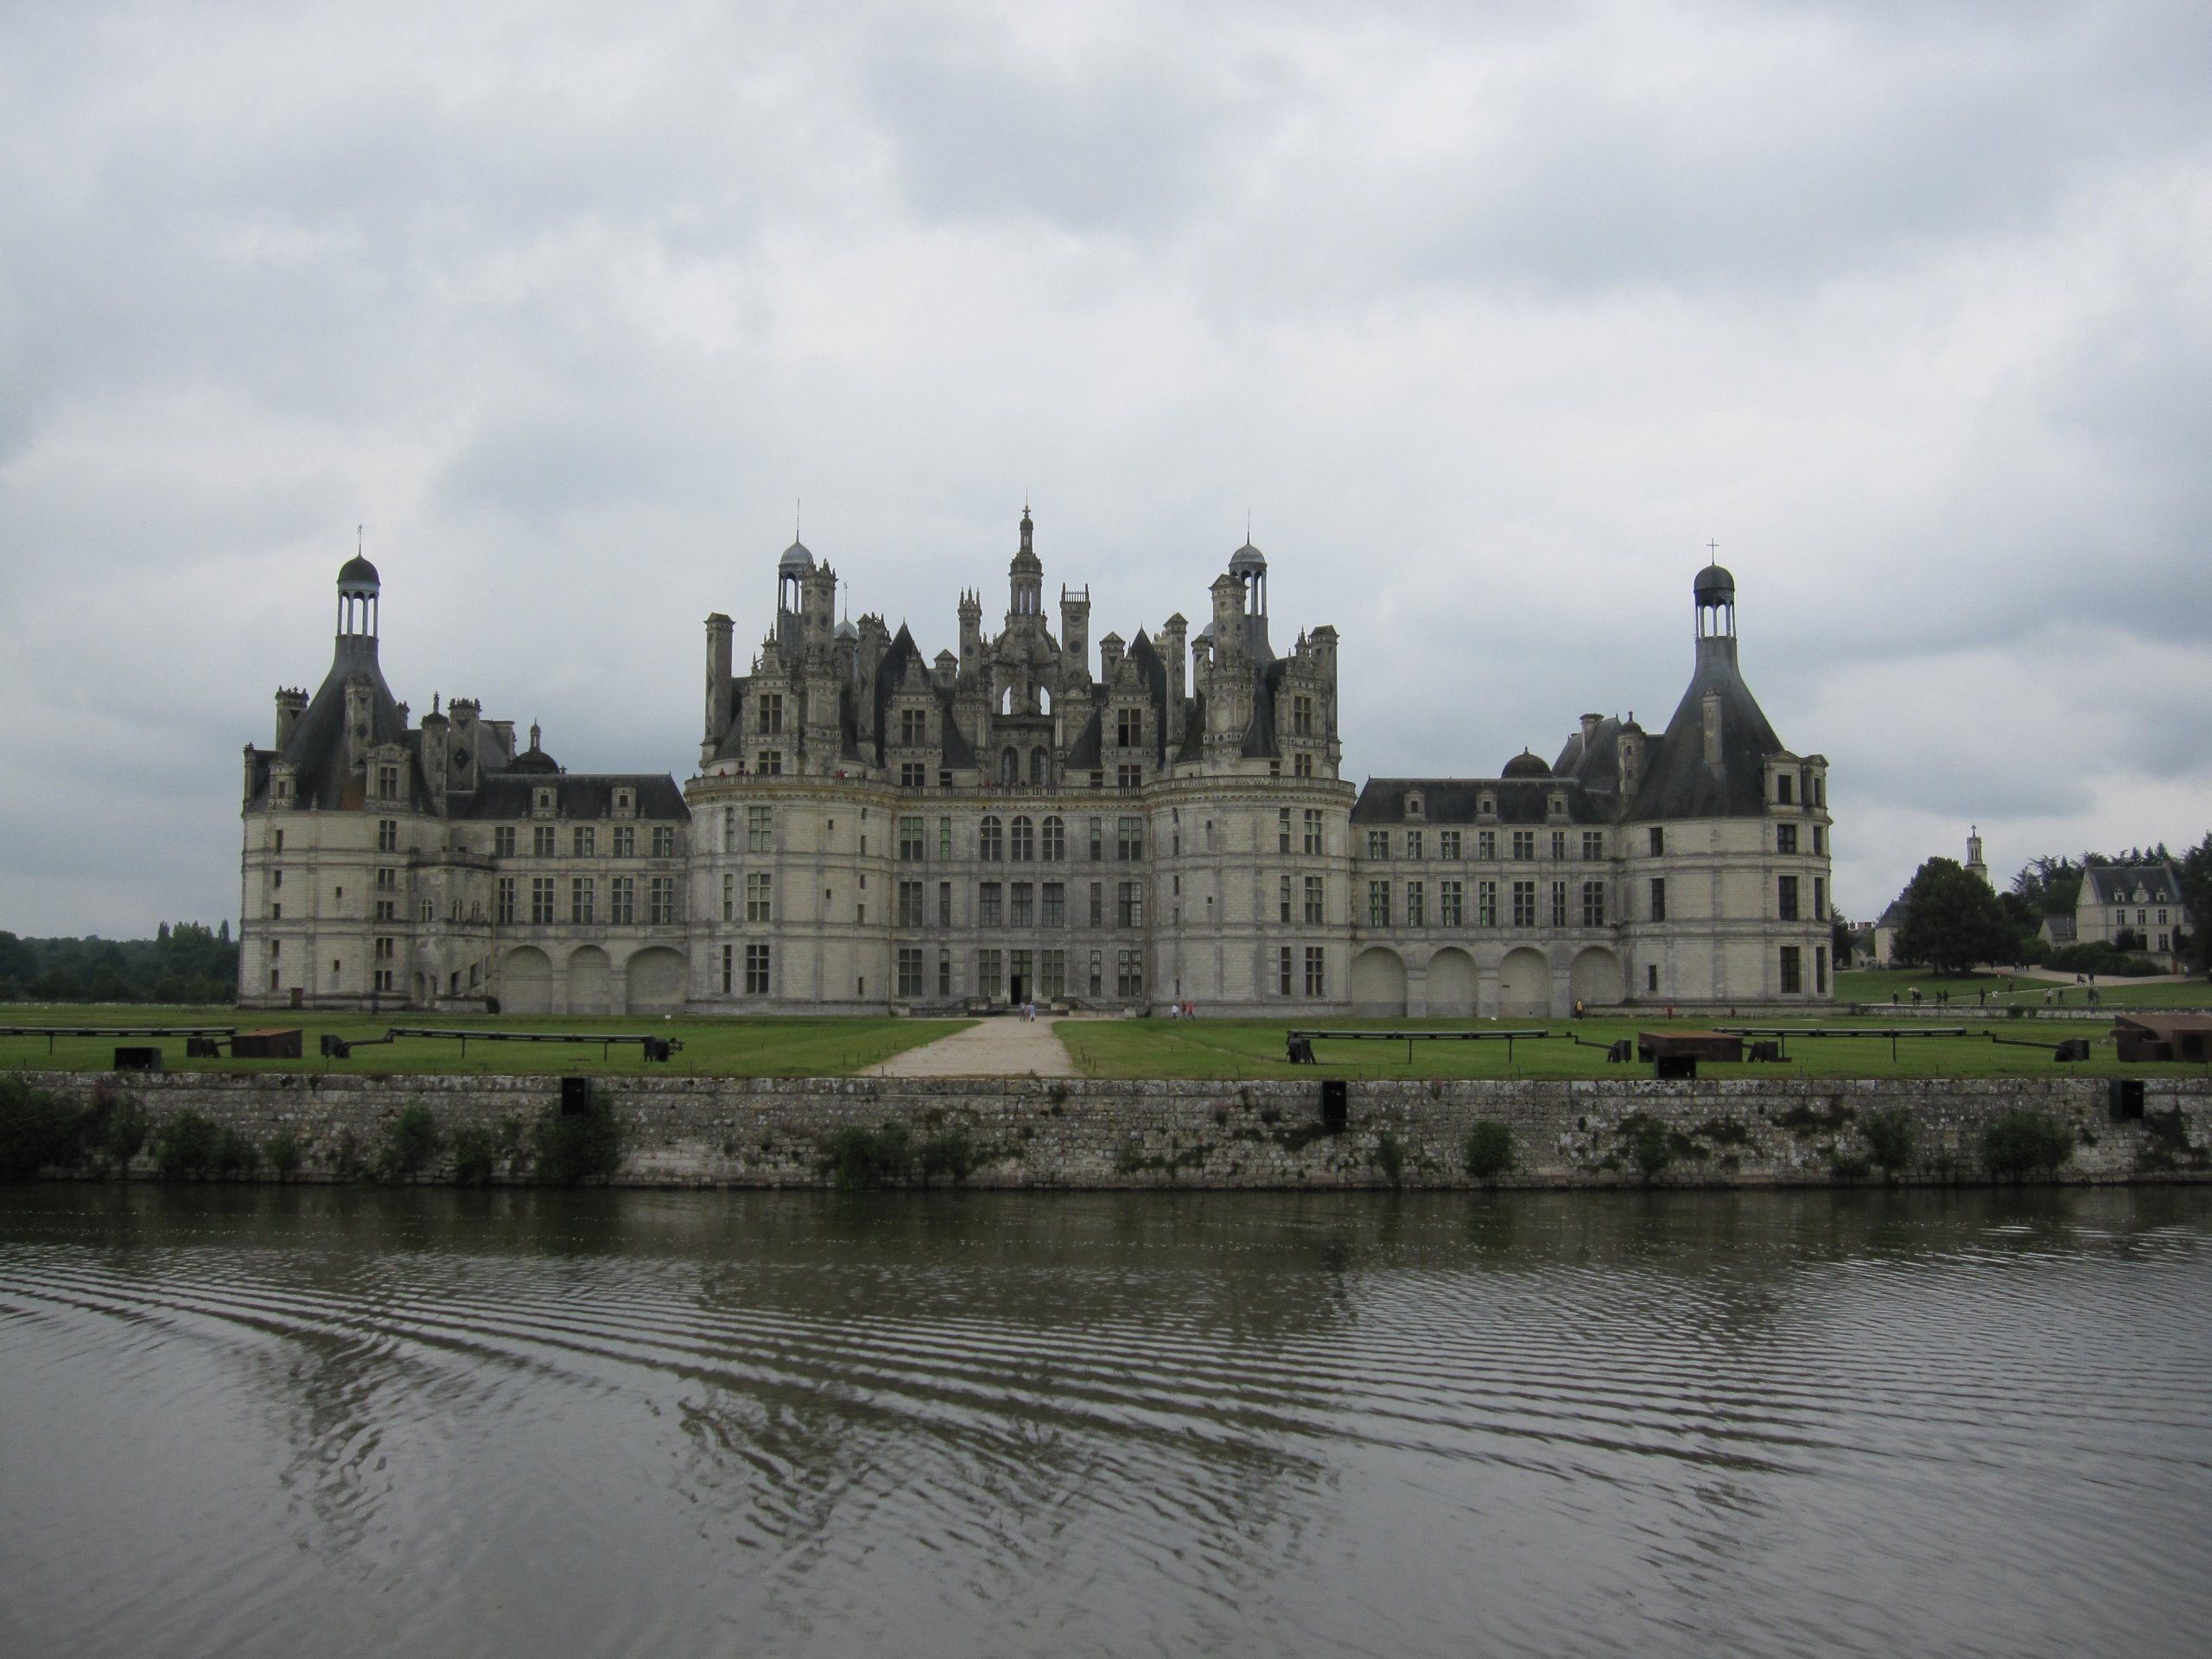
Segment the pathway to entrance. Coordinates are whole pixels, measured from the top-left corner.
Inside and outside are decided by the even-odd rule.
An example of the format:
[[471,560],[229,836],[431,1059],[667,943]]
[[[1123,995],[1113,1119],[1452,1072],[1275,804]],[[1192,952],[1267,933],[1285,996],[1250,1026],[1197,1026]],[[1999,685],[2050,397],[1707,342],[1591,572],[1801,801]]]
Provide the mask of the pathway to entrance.
[[969,1028],[905,1052],[866,1071],[863,1075],[897,1077],[1012,1076],[1073,1077],[1078,1073],[1053,1028],[1058,1020],[1042,1015],[1032,1022],[1014,1015],[985,1018]]

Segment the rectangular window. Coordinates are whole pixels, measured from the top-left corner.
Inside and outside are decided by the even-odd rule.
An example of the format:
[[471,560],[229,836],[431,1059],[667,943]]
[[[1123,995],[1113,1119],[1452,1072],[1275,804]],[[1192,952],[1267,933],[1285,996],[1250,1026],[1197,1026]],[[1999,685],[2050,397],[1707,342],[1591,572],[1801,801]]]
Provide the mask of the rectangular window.
[[[1815,920],[1826,920],[1825,878],[1816,876],[1812,879],[1812,916]],[[2161,919],[2164,919],[2162,912]]]
[[[618,876],[610,879],[609,909],[609,923],[617,925],[631,925],[635,921],[635,877]],[[726,910],[728,906],[731,877],[724,876]],[[726,920],[734,918],[726,915]]]
[[1825,831],[1823,826],[1816,824],[1812,827],[1811,836],[1812,850],[1815,855],[1820,855],[1825,853]]
[[1656,857],[1664,855],[1664,831],[1662,826],[1651,826],[1648,831],[1649,855]]
[[396,799],[399,795],[399,769],[397,766],[381,765],[377,767],[377,793],[379,798]]
[[1325,947],[1306,946],[1304,954],[1304,994],[1309,998],[1323,998],[1325,995]]
[[1797,853],[1797,826],[1792,823],[1776,825],[1776,847],[1777,854],[1792,855]]
[[1278,994],[1286,998],[1293,995],[1294,983],[1294,950],[1290,945],[1279,946],[1277,968]]
[[506,825],[495,828],[493,849],[495,857],[511,857],[515,855],[517,838],[515,826]]
[[673,876],[654,876],[651,878],[648,895],[650,909],[649,921],[652,925],[672,925],[676,919],[676,881]]
[[588,825],[577,825],[572,830],[572,855],[578,857],[594,856],[595,853],[595,827]]
[[1094,881],[1090,883],[1089,899],[1089,926],[1094,929],[1102,928],[1104,925],[1103,894],[1103,882]]
[[378,849],[381,852],[393,852],[397,850],[397,822],[393,820],[380,820],[378,824]]
[[1141,881],[1119,881],[1114,887],[1114,925],[1117,927],[1142,927],[1144,924],[1144,883]]
[[779,734],[783,729],[784,699],[781,694],[762,694],[756,705],[758,734],[765,735]]
[[1792,921],[1798,919],[1799,911],[1799,894],[1798,880],[1794,874],[1778,877],[1778,916],[1781,920]]
[[939,927],[949,928],[952,925],[952,884],[949,881],[943,881],[938,884],[938,920]]
[[765,943],[747,944],[745,948],[745,990],[747,995],[761,995],[768,994],[770,988],[770,946]]
[[1456,830],[1442,830],[1438,832],[1438,855],[1441,860],[1458,861],[1462,855],[1462,833]]
[[1827,990],[1827,951],[1826,947],[1815,947],[1815,990],[1817,995],[1826,995]]
[[1141,997],[1144,994],[1143,953],[1139,950],[1122,950],[1117,952],[1117,995],[1122,997]]
[[1046,882],[1042,885],[1042,925],[1048,928],[1061,928],[1066,925],[1065,887],[1062,882]]
[[898,884],[897,910],[898,925],[903,928],[918,929],[924,925],[924,884],[918,881],[902,881]]
[[1116,710],[1116,741],[1117,746],[1124,748],[1142,747],[1143,739],[1141,711],[1136,709],[1125,707]]
[[938,858],[942,861],[950,861],[953,855],[953,819],[949,816],[941,816],[938,821]]
[[500,925],[512,925],[516,921],[517,883],[515,877],[503,876],[498,879],[495,893],[494,921]]
[[1042,821],[1040,855],[1046,861],[1065,861],[1066,858],[1065,822],[1058,816],[1048,816]]
[[664,825],[654,827],[652,831],[652,855],[656,858],[668,858],[676,855],[676,830],[671,826]]
[[941,997],[949,997],[953,994],[952,972],[952,957],[950,949],[940,948],[938,957],[938,995]]
[[1423,857],[1423,832],[1418,829],[1407,831],[1405,838],[1405,856],[1410,860],[1418,860]]
[[1665,878],[1652,878],[1649,882],[1649,919],[1654,922],[1664,922],[1667,918],[1667,899]]
[[[613,855],[619,858],[628,858],[636,856],[636,832],[634,825],[615,826],[613,831],[612,848]],[[734,831],[726,830],[725,849],[734,851]]]
[[1308,925],[1319,925],[1324,920],[1325,885],[1323,877],[1308,875],[1304,878],[1304,919]]
[[737,919],[736,879],[734,873],[725,873],[721,877],[721,920],[732,923]]
[[926,709],[909,708],[900,710],[900,745],[910,747],[925,746],[927,742],[927,713]]
[[898,858],[903,861],[922,861],[925,849],[925,819],[918,815],[899,817],[898,830]]
[[1439,925],[1455,929],[1464,925],[1464,885],[1459,880],[1447,880],[1439,882]]
[[1117,821],[1116,843],[1118,861],[1139,861],[1144,857],[1144,821],[1140,817],[1122,817]]
[[1599,861],[1605,858],[1605,837],[1602,830],[1585,830],[1581,837],[1581,856],[1585,861]]
[[575,925],[588,925],[594,921],[594,881],[590,877],[575,877],[571,880],[571,923]]
[[1564,928],[1568,923],[1568,893],[1567,884],[1562,880],[1550,883],[1549,905],[1550,925],[1555,928]]
[[1389,925],[1390,907],[1390,883],[1386,880],[1370,880],[1368,884],[1367,921],[1370,927],[1386,927]]
[[1035,925],[1033,883],[1025,881],[1012,883],[1009,925],[1015,927],[1030,927]]
[[994,881],[978,884],[977,926],[994,929],[1002,923],[1002,883]]
[[747,809],[747,850],[753,852],[773,851],[772,809],[766,806],[751,806]]
[[543,925],[550,924],[554,920],[555,882],[552,877],[534,877],[531,880],[531,920],[532,924]]
[[976,953],[976,995],[984,999],[997,1000],[1004,992],[1002,953],[997,949],[983,949]]
[[1292,851],[1292,824],[1291,808],[1279,808],[1277,827],[1278,853],[1287,855]]
[[[721,822],[721,851],[731,852],[740,850],[737,825],[737,808],[734,805],[727,805],[722,809]],[[621,838],[621,833],[618,829],[615,849],[618,855],[626,855],[625,845]]]
[[1425,883],[1416,880],[1410,880],[1406,884],[1405,900],[1405,918],[1407,926],[1415,928],[1425,926]]
[[1366,835],[1367,857],[1372,861],[1386,861],[1389,857],[1389,834],[1387,830],[1370,830]]
[[1516,830],[1511,832],[1511,856],[1515,861],[1530,861],[1535,858],[1535,831],[1532,830]]
[[1793,779],[1786,774],[1777,776],[1777,802],[1781,804],[1791,804],[1793,800]]
[[1478,905],[1477,925],[1484,927],[1498,926],[1499,910],[1498,900],[1498,884],[1494,880],[1484,880],[1478,883]]
[[1511,884],[1512,922],[1516,927],[1528,927],[1535,925],[1537,911],[1536,884],[1533,881],[1516,881]]
[[1289,925],[1293,919],[1294,899],[1293,890],[1293,878],[1287,874],[1279,877],[1279,901],[1280,920],[1284,925]]
[[748,924],[761,924],[772,921],[772,902],[771,875],[766,873],[748,874],[746,879],[747,907],[745,918]]
[[1553,830],[1550,836],[1550,857],[1555,861],[1564,861],[1567,855],[1567,836],[1565,831]]
[[1801,994],[1802,989],[1800,946],[1780,947],[1780,988],[1783,995]]
[[1294,735],[1309,737],[1315,734],[1315,718],[1314,700],[1311,696],[1299,695],[1294,696],[1292,710],[1292,732]]
[[897,951],[897,995],[902,997],[918,997],[924,995],[925,977],[925,961],[922,948],[913,946],[901,946]]
[[925,763],[911,761],[900,762],[899,773],[900,788],[909,790],[920,790],[927,785],[927,767]]
[[537,825],[533,830],[533,856],[551,857],[556,855],[556,829],[551,825]]
[[1063,949],[1051,949],[1039,952],[1039,995],[1046,1001],[1056,1001],[1066,996],[1066,951]]
[[1605,923],[1605,884],[1602,881],[1585,881],[1581,887],[1581,924],[1586,927],[1601,927]]
[[720,957],[721,977],[721,990],[723,995],[730,995],[734,988],[734,947],[726,944],[721,947]]
[[1322,815],[1319,810],[1308,809],[1303,812],[1303,851],[1308,856],[1318,856],[1323,853],[1323,833]]
[[1482,861],[1493,861],[1497,859],[1497,831],[1491,830],[1478,830],[1478,858]]
[[1123,792],[1134,791],[1141,786],[1142,774],[1141,764],[1128,763],[1119,763],[1117,766],[1116,779],[1118,789]]

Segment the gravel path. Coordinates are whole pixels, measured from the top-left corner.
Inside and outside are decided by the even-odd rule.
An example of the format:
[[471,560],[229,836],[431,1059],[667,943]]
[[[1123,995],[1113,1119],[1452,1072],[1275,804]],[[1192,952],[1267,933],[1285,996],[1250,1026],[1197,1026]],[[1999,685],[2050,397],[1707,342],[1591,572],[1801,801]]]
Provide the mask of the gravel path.
[[1012,1076],[1073,1077],[1078,1073],[1054,1029],[1058,1019],[1041,1015],[1033,1022],[1015,1015],[989,1017],[964,1030],[903,1053],[869,1069],[862,1075],[899,1077]]

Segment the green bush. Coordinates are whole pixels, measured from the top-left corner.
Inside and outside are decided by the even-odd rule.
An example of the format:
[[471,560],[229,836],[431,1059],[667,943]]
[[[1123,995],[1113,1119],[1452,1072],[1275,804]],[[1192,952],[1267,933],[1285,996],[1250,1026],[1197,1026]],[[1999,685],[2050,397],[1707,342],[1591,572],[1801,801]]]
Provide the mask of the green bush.
[[130,1162],[146,1145],[149,1122],[143,1105],[134,1097],[115,1092],[103,1081],[94,1084],[92,1101],[80,1119],[79,1141],[83,1152],[105,1171],[125,1175]]
[[1511,1171],[1516,1162],[1512,1132],[1506,1124],[1490,1119],[1477,1122],[1470,1129],[1465,1147],[1465,1163],[1468,1174],[1478,1179],[1493,1179]]
[[333,1174],[338,1180],[350,1182],[361,1179],[366,1169],[366,1160],[359,1139],[350,1128],[340,1131],[334,1145],[331,1160]]
[[0,1180],[34,1180],[48,1166],[76,1167],[81,1158],[79,1114],[52,1092],[27,1086],[19,1077],[0,1076]]
[[387,1179],[407,1179],[419,1174],[435,1160],[444,1146],[444,1137],[431,1109],[417,1099],[404,1103],[389,1129],[382,1160],[383,1172]]
[[903,1123],[887,1122],[873,1130],[854,1126],[840,1129],[830,1137],[825,1147],[825,1170],[835,1185],[849,1191],[897,1184],[911,1178],[916,1161],[909,1131]]
[[1904,1108],[1887,1108],[1868,1113],[1859,1124],[1871,1162],[1883,1169],[1886,1178],[1893,1179],[1910,1169],[1916,1148],[1917,1126],[1911,1114]]
[[587,1109],[569,1114],[555,1104],[538,1120],[532,1137],[537,1179],[562,1186],[610,1180],[620,1167],[621,1154],[620,1127],[610,1108],[594,1092]]
[[1630,1157],[1648,1182],[1674,1162],[1673,1137],[1665,1123],[1640,1113],[1623,1125]]
[[2108,943],[2099,941],[2055,948],[2048,953],[2044,965],[2058,970],[2125,978],[2159,975],[2165,970],[2145,956],[2121,951]]
[[980,1160],[967,1129],[956,1126],[932,1135],[921,1147],[918,1163],[922,1182],[926,1185],[940,1175],[957,1185],[963,1183]]
[[1832,1173],[1840,1179],[1854,1180],[1864,1179],[1872,1173],[1872,1164],[1866,1156],[1838,1151],[1832,1155],[1831,1163]]
[[468,1125],[456,1130],[453,1135],[454,1170],[455,1182],[466,1185],[488,1185],[493,1180],[499,1153],[499,1144],[491,1131]]
[[224,1135],[211,1120],[189,1109],[174,1114],[163,1121],[153,1137],[153,1156],[161,1176],[171,1179],[190,1175],[206,1176],[215,1172],[223,1151]]
[[288,1130],[280,1130],[270,1137],[263,1148],[263,1155],[269,1166],[280,1180],[291,1180],[297,1173],[302,1162],[302,1148],[296,1136]]
[[1394,1131],[1386,1128],[1380,1133],[1373,1160],[1394,1188],[1401,1185],[1406,1160],[1405,1147]]
[[2020,1109],[2000,1115],[1984,1129],[1983,1154],[1992,1176],[2019,1182],[2032,1175],[2051,1176],[2071,1158],[2074,1147],[2074,1134],[2068,1125],[2042,1112]]
[[225,1177],[241,1178],[252,1175],[258,1168],[261,1155],[259,1145],[251,1138],[234,1129],[225,1128],[218,1135],[214,1156],[214,1173]]

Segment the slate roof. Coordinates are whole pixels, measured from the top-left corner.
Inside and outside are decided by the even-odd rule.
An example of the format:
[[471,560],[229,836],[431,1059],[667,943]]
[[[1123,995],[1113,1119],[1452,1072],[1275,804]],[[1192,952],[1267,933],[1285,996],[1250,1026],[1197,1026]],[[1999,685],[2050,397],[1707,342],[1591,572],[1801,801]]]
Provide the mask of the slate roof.
[[[2092,866],[2084,872],[2086,893],[2091,903],[2111,906],[2141,903],[2174,906],[2182,902],[2177,881],[2171,867],[2163,862],[2140,865]],[[2139,888],[2146,895],[2139,900],[2134,896]]]
[[[1627,816],[1630,821],[1761,816],[1764,811],[1764,760],[1784,749],[1738,671],[1736,639],[1723,636],[1699,639],[1694,675],[1649,762]],[[1716,767],[1704,761],[1703,703],[1707,692],[1717,693],[1720,700],[1721,760]]]
[[636,817],[643,821],[687,822],[691,816],[677,784],[667,774],[561,773],[551,778],[503,772],[482,778],[475,791],[449,795],[454,817],[483,820],[521,819],[531,816],[537,788],[555,788],[560,814],[563,818],[599,819],[613,817],[614,791],[624,786],[635,791]]
[[[1548,778],[1525,779],[1370,779],[1351,809],[1351,821],[1361,824],[1420,823],[1448,825],[1538,825],[1555,822],[1548,817],[1548,801],[1554,793],[1566,795],[1568,823],[1579,825],[1607,823],[1610,817],[1588,792],[1571,781]],[[1484,792],[1496,796],[1497,812],[1494,818],[1477,818],[1478,803]],[[1423,814],[1419,819],[1407,817],[1405,798],[1416,791],[1423,798]]]

